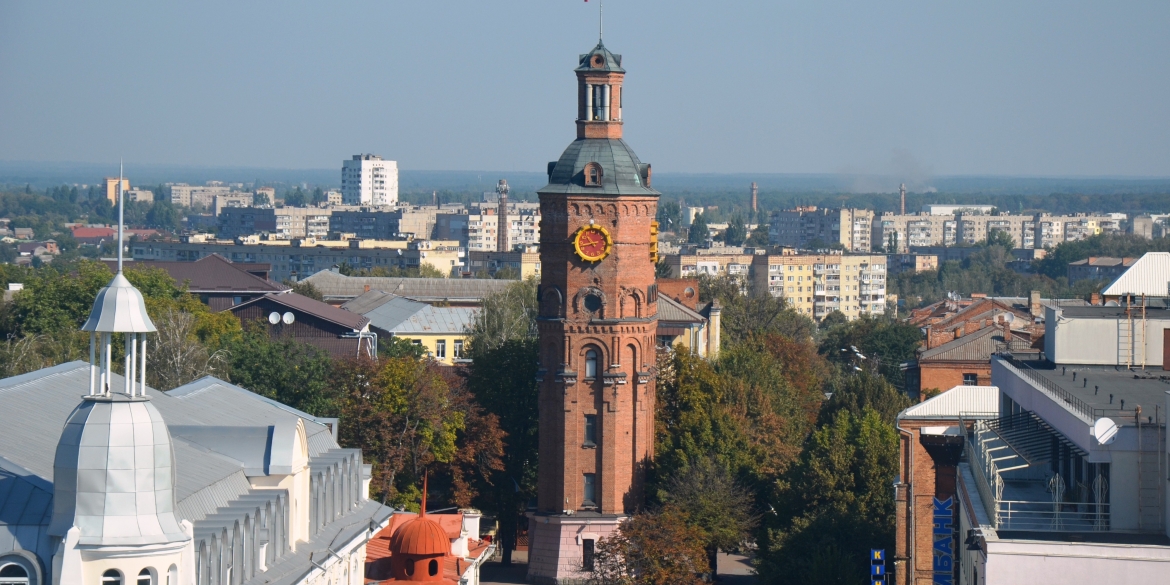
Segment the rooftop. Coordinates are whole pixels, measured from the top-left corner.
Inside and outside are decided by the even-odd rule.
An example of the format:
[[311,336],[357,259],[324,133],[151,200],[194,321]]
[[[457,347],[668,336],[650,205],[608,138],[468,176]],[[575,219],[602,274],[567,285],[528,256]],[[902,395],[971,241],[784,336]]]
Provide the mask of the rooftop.
[[235,312],[253,304],[268,301],[273,302],[311,316],[359,331],[366,327],[370,323],[369,319],[361,315],[335,307],[329,304],[291,292],[283,292],[281,293],[270,293],[232,307],[232,311]]
[[[236,292],[264,293],[290,290],[285,286],[256,276],[248,271],[249,268],[256,269],[258,265],[254,263],[237,265],[217,254],[212,254],[193,262],[179,262],[140,260],[126,262],[126,269],[145,268],[158,268],[164,270],[179,284],[187,283],[189,292],[195,293]],[[116,269],[117,261],[104,261],[112,270]]]
[[330,270],[315,273],[302,281],[310,283],[323,295],[326,300],[347,300],[354,299],[371,290],[377,290],[426,302],[470,302],[477,303],[490,294],[502,291],[516,281],[488,279],[411,278],[399,277],[366,277],[346,276]]
[[478,309],[469,307],[437,307],[403,297],[393,297],[364,313],[372,326],[396,334],[449,334],[462,335],[472,324]]
[[1026,376],[1062,396],[1067,396],[1083,404],[1083,409],[1092,409],[1087,413],[1094,418],[1109,416],[1120,426],[1133,425],[1136,406],[1143,406],[1143,416],[1154,416],[1154,407],[1165,404],[1166,394],[1170,389],[1170,373],[1160,370],[1127,370],[1123,367],[1109,366],[1058,366],[1046,361],[1013,359],[1001,355]]

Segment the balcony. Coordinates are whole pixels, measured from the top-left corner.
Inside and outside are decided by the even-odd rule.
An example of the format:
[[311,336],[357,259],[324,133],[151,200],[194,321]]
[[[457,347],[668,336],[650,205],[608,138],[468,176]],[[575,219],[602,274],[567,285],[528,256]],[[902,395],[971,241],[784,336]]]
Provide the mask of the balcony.
[[1025,411],[1014,415],[995,419],[975,421],[966,439],[969,467],[981,500],[994,529],[1045,532],[1085,532],[1110,530],[1109,480],[1107,466],[1096,466],[1088,485],[1074,479],[1075,485],[1067,485],[1064,475],[1050,472],[1053,454],[1065,449],[1082,456],[1082,451],[1033,413]]

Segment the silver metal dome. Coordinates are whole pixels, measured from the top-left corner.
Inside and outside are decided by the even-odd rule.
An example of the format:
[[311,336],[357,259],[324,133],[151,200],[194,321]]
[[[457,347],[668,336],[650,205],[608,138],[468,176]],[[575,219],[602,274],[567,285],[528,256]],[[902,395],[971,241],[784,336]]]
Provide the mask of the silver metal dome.
[[142,294],[119,272],[107,286],[100,290],[95,300],[89,319],[82,327],[83,331],[103,333],[117,332],[128,333],[148,333],[157,331],[147,312]]
[[112,394],[86,397],[67,420],[57,447],[54,464],[54,509],[48,533],[62,537],[75,525],[80,531],[79,544],[105,546],[166,544],[189,540],[175,514],[175,467],[171,438],[163,418],[147,397]]

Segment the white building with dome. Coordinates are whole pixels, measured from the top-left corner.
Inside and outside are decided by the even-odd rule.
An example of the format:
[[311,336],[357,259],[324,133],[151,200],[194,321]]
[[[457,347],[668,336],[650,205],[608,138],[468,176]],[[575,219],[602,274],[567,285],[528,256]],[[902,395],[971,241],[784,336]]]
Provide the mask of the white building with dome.
[[[393,510],[368,499],[370,469],[357,449],[341,449],[337,442],[338,420],[314,417],[210,376],[164,393],[145,386],[150,334],[155,331],[140,294],[120,271],[99,294],[84,330],[91,333],[90,362],[76,361],[0,381],[0,585],[123,585],[362,584],[368,539],[387,525]],[[126,341],[120,368],[114,368],[112,342],[119,333]]]

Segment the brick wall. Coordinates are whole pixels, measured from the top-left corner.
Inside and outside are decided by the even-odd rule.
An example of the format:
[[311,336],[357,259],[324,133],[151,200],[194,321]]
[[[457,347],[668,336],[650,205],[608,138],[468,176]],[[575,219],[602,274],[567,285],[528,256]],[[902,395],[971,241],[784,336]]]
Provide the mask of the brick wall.
[[920,381],[919,387],[923,392],[927,389],[935,388],[945,391],[956,386],[964,384],[963,373],[977,373],[977,385],[990,385],[991,377],[991,368],[989,362],[948,362],[946,363],[919,363]]

